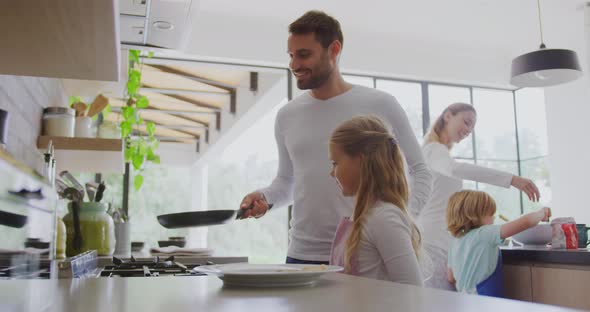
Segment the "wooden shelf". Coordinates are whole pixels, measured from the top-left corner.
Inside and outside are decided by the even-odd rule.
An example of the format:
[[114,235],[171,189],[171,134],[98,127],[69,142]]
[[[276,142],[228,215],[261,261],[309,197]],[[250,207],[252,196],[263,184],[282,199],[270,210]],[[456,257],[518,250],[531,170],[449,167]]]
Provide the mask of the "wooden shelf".
[[46,149],[50,140],[53,144],[56,150],[77,150],[100,151],[122,151],[122,139],[85,138],[69,137],[39,136],[37,143],[37,147],[40,149]]
[[45,152],[49,141],[51,140],[54,146],[57,172],[65,170],[73,172],[112,173],[124,173],[124,167],[123,144],[121,139],[85,138],[55,137],[51,136],[39,136],[37,143],[37,147],[41,152]]

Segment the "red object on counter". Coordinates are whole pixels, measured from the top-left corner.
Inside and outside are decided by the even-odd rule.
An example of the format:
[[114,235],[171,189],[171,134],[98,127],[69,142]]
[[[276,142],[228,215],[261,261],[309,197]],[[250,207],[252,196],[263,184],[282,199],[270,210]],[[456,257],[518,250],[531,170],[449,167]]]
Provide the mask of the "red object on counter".
[[561,224],[562,229],[565,235],[566,241],[566,249],[578,249],[578,235],[576,227],[576,225],[571,223],[566,223],[568,224]]

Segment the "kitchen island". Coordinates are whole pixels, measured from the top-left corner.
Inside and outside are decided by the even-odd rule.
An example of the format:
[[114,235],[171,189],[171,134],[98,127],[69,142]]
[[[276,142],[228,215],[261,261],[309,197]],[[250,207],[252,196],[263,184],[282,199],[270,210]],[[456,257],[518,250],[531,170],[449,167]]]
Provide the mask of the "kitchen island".
[[509,247],[501,247],[503,262],[504,281],[507,297],[514,299],[590,310],[590,298],[587,291],[590,280],[590,252],[587,248],[571,250],[555,249],[544,246],[511,246]]
[[455,293],[357,277],[336,273],[324,274],[316,286],[304,287],[249,289],[224,287],[222,281],[214,276],[139,278],[100,278],[49,280],[8,280],[0,281],[0,311],[82,311],[87,312],[102,311],[159,311],[233,311],[279,312],[287,311],[431,311],[569,311],[565,308],[519,301]]

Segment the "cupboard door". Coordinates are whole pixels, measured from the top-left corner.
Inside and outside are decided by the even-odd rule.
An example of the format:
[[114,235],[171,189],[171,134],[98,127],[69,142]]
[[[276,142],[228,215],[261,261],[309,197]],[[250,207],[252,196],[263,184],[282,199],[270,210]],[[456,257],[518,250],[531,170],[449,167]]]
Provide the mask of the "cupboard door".
[[540,267],[534,266],[532,270],[533,300],[535,302],[562,306],[590,310],[590,298],[587,287],[590,280],[590,271],[581,269],[580,270],[572,269],[554,268]]
[[533,300],[532,291],[532,279],[531,266],[521,265],[511,265],[503,264],[504,283],[505,293],[506,298],[507,298],[525,301],[529,301],[529,302]]

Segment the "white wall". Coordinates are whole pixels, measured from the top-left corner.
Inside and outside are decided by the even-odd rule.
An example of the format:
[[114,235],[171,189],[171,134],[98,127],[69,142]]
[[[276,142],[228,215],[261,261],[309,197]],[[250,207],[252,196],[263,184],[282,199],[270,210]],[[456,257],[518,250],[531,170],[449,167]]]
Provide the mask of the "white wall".
[[590,73],[588,65],[588,28],[584,28],[584,16],[580,15],[573,19],[565,26],[569,28],[559,35],[554,33],[552,46],[565,46],[576,50],[585,71],[585,75],[582,79],[566,84],[545,89],[549,151],[549,166],[553,195],[552,207],[554,211],[554,216],[574,216],[579,223],[590,223],[590,207],[587,203],[590,169],[590,147],[588,143],[590,130],[590,123],[587,118],[590,114]]

